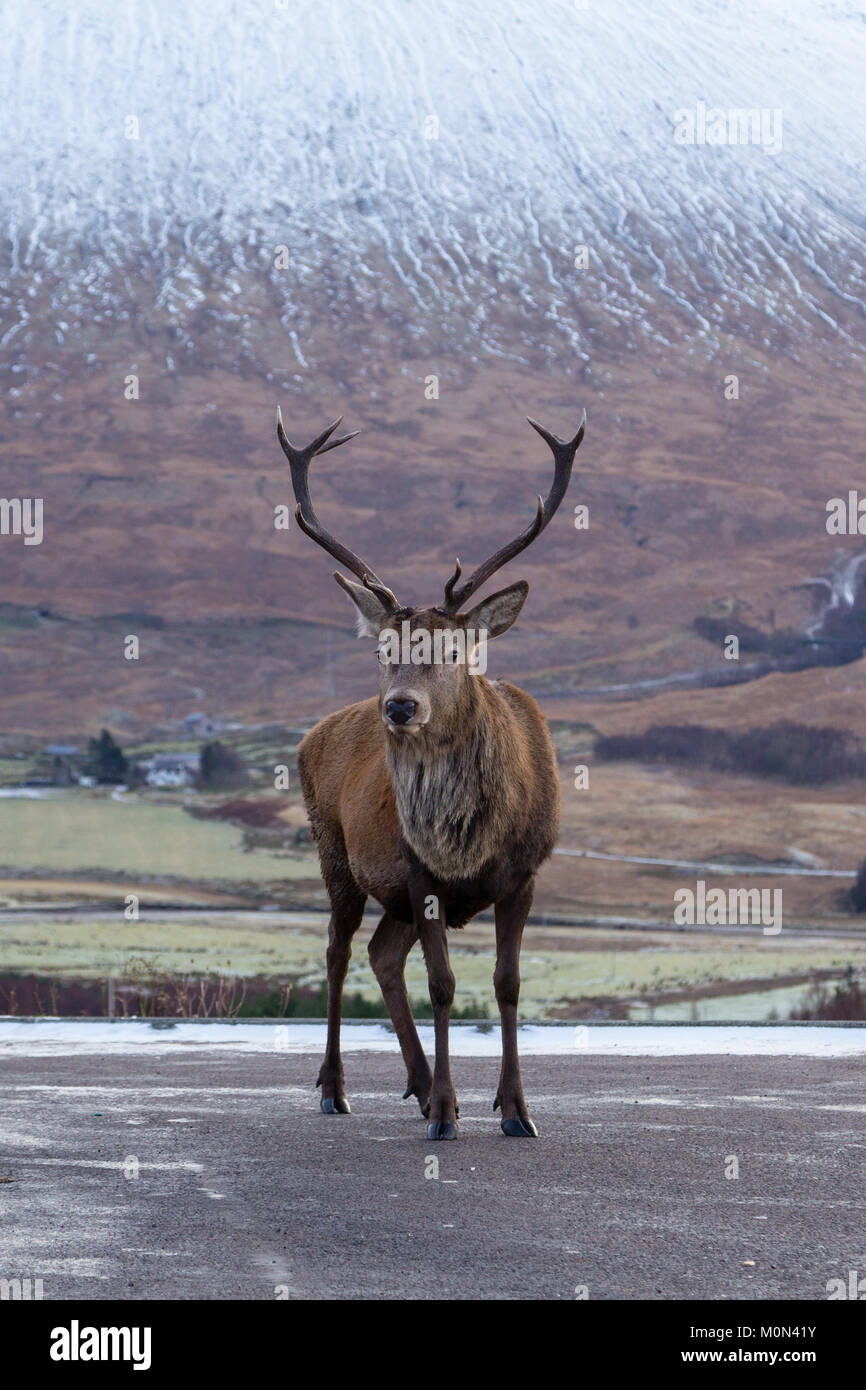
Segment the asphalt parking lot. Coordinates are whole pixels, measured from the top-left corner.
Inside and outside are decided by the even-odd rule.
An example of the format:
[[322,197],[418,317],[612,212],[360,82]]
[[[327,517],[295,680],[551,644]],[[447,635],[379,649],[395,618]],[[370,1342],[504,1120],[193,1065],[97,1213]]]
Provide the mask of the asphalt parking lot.
[[319,1051],[241,1055],[223,1048],[177,1046],[154,1054],[4,1055],[0,1099],[0,1278],[42,1280],[43,1298],[200,1299],[637,1299],[827,1299],[827,1281],[866,1271],[866,1110],[862,1057],[529,1055],[524,1062],[525,1087],[541,1136],[538,1141],[505,1139],[491,1110],[499,1064],[494,1056],[456,1056],[453,1069],[461,1107],[461,1135],[455,1143],[431,1144],[414,1100],[400,1100],[405,1077],[399,1056],[377,1051],[346,1055],[351,1116],[322,1116],[314,1089]]

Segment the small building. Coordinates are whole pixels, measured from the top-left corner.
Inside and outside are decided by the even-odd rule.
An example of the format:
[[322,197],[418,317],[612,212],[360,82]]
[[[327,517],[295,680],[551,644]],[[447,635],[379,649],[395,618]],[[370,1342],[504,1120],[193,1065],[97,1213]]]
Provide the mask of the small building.
[[154,787],[180,787],[193,785],[199,770],[199,754],[182,754],[166,753],[154,755],[147,763],[140,764],[145,772],[147,784]]
[[209,716],[202,712],[194,712],[185,717],[183,723],[185,732],[192,737],[199,737],[208,736],[214,733],[216,729],[215,721]]
[[77,782],[84,764],[85,756],[77,745],[57,743],[48,745],[38,756],[35,762],[32,778],[28,779],[30,785],[69,786]]

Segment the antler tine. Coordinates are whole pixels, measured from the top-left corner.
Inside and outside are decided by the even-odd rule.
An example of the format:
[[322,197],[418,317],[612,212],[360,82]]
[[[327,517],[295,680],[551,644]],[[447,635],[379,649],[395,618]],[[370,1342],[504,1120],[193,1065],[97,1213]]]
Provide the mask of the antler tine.
[[393,612],[400,608],[393,592],[369,574],[365,574],[363,582],[365,587],[377,595],[383,603],[385,607],[390,609]]
[[342,421],[342,415],[308,445],[302,448],[295,447],[286,435],[279,406],[277,410],[277,434],[281,447],[289,462],[293,489],[297,503],[296,518],[301,529],[374,592],[392,613],[400,607],[394,593],[384,585],[369,566],[328,532],[319,522],[310,496],[308,479],[309,467],[313,457],[336,447],[355,437],[360,431],[356,430],[336,438],[331,437]]
[[[360,434],[360,429],[356,429],[329,441],[314,451],[315,455],[320,455],[350,440]],[[338,420],[335,424],[339,424]]]
[[463,571],[458,556],[455,563],[455,571],[445,586],[445,598],[446,606],[450,605],[452,601],[454,587]]
[[577,432],[572,440],[564,441],[527,416],[528,422],[545,441],[554,455],[554,479],[546,500],[539,496],[536,515],[531,524],[520,535],[496,552],[476,570],[459,590],[455,591],[454,586],[460,573],[459,561],[456,573],[445,587],[446,608],[453,613],[500,568],[531,544],[549,523],[560,505],[568,488],[575,455],[584,437],[586,426],[586,413],[584,409]]

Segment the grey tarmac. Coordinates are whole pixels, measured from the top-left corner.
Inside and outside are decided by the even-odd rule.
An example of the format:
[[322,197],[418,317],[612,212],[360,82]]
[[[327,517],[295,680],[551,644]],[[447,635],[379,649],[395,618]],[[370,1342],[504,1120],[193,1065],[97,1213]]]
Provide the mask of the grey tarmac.
[[525,1087],[541,1139],[507,1139],[492,1111],[499,1064],[491,1057],[454,1057],[453,1068],[462,1113],[457,1143],[430,1143],[415,1100],[401,1101],[405,1075],[399,1056],[376,1053],[346,1055],[350,1116],[321,1114],[315,1087],[319,1053],[251,1056],[180,1048],[163,1056],[6,1057],[0,1092],[0,1278],[42,1279],[45,1299],[346,1299],[575,1300],[691,1299],[826,1300],[828,1280],[866,1275],[866,1112],[863,1062],[855,1058],[530,1056],[523,1063]]

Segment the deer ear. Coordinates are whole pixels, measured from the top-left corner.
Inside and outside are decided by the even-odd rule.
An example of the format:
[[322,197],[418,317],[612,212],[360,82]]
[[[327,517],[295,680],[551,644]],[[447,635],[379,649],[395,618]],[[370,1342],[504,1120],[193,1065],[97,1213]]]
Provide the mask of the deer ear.
[[375,593],[363,586],[348,580],[340,573],[334,571],[334,578],[349,597],[357,609],[356,617],[358,638],[373,637],[378,638],[385,610]]
[[485,632],[488,639],[495,638],[507,631],[518,617],[528,594],[529,586],[527,581],[518,581],[517,583],[482,600],[464,616],[466,627]]

